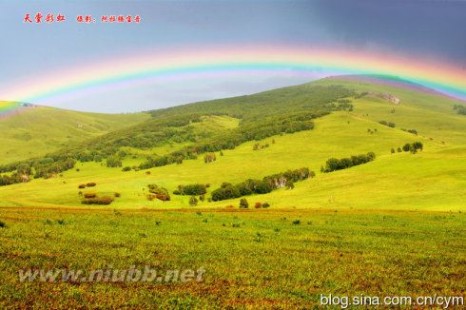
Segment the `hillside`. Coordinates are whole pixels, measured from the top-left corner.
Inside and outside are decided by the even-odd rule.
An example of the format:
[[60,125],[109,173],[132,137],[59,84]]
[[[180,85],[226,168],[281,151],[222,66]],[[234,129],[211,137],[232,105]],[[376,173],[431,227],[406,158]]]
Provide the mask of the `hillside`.
[[[254,95],[199,103],[152,112],[153,118],[123,131],[116,131],[82,144],[91,151],[103,151],[105,146],[114,145],[110,152],[118,152],[122,167],[107,168],[104,161],[78,161],[73,169],[46,179],[38,179],[25,183],[0,187],[0,201],[6,206],[81,206],[78,184],[96,181],[97,187],[82,191],[109,194],[117,192],[122,195],[111,204],[111,208],[172,208],[189,207],[189,197],[170,194],[181,185],[197,183],[210,184],[207,197],[224,182],[235,184],[251,179],[258,179],[292,169],[307,167],[316,173],[315,177],[295,184],[293,189],[282,188],[263,195],[244,196],[251,202],[268,202],[274,208],[391,209],[462,210],[466,189],[466,117],[458,114],[452,109],[456,101],[438,94],[345,78],[330,78],[298,86],[275,90]],[[329,173],[322,173],[321,169],[329,158],[342,158],[374,151],[376,158],[373,162]],[[171,201],[147,200],[148,184],[156,184],[167,189],[171,196]],[[203,151],[191,157],[193,145],[198,147],[208,145],[217,158],[214,162],[206,163]],[[200,200],[198,206],[222,208],[228,205],[238,205],[238,199],[211,202]],[[423,150],[414,154],[396,150],[412,142],[422,142]],[[301,122],[312,122],[312,126],[289,131],[289,126]],[[401,100],[396,105],[379,94],[389,94]],[[222,147],[223,143],[233,137],[239,142],[232,147]],[[175,156],[182,156],[178,164],[169,161],[159,164],[161,159],[169,159]],[[311,119],[295,119],[296,115],[312,111]],[[130,144],[138,139],[138,134],[142,141],[149,141],[145,147]],[[287,126],[282,128],[272,126],[277,120],[286,121]],[[350,108],[343,104],[342,98],[351,102]],[[393,127],[379,123],[382,121],[393,123]],[[146,166],[149,158],[155,164]],[[338,110],[338,102],[346,108]],[[249,137],[244,133],[256,133]]]
[[143,113],[129,114],[111,114],[89,113],[66,110],[42,106],[36,106],[31,108],[23,109],[20,113],[16,113],[0,119],[0,129],[1,133],[0,140],[0,164],[41,156],[64,147],[78,143],[86,140],[112,131],[139,123],[149,118],[149,115]]

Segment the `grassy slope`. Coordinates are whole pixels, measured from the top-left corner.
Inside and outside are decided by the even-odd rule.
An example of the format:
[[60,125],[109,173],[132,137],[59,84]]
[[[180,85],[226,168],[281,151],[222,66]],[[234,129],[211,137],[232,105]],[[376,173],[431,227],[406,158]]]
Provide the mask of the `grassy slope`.
[[[461,296],[464,292],[464,277],[465,215],[461,214],[410,212],[370,212],[318,210],[260,210],[249,212],[195,212],[191,211],[153,212],[123,211],[119,213],[105,208],[72,210],[35,210],[28,208],[0,208],[0,216],[7,224],[6,228],[0,228],[0,277],[0,308],[69,309],[94,308],[167,309],[224,309],[230,307],[236,309],[310,309],[319,304],[320,294],[379,296]],[[143,270],[146,265],[164,274],[167,270],[205,267],[204,282],[164,284],[150,283],[64,283],[18,282],[18,270],[31,268],[44,269],[70,268],[83,270],[88,277],[90,270],[113,268],[124,270],[133,266]],[[292,223],[300,219],[299,226]]]
[[131,114],[122,114],[114,115],[110,114],[88,113],[65,110],[47,107],[36,107],[27,109],[18,114],[0,120],[0,132],[2,133],[0,137],[0,164],[26,159],[33,157],[40,156],[73,143],[79,142],[114,130],[133,125],[149,118],[148,114],[141,113]]
[[[315,179],[299,183],[293,191],[281,190],[269,194],[249,198],[250,202],[269,201],[273,207],[320,208],[459,210],[464,209],[464,198],[466,194],[466,119],[452,111],[449,99],[406,90],[345,81],[323,80],[316,83],[343,84],[365,90],[387,91],[402,98],[401,104],[395,107],[395,113],[391,113],[393,105],[381,99],[366,97],[354,101],[355,108],[353,112],[337,112],[316,120],[315,130],[275,137],[276,144],[271,144],[272,138],[266,139],[271,148],[252,152],[254,142],[246,143],[232,151],[224,151],[224,156],[217,156],[217,162],[206,165],[201,158],[194,161],[186,161],[181,165],[173,165],[151,169],[151,175],[146,175],[144,171],[123,173],[118,169],[107,169],[96,163],[79,164],[80,172],[72,171],[65,172],[63,177],[0,188],[0,200],[5,205],[24,205],[47,206],[55,204],[71,206],[79,206],[77,184],[92,181],[98,182],[97,192],[120,192],[123,196],[111,206],[118,208],[163,207],[188,207],[188,198],[172,196],[173,202],[145,201],[145,188],[148,183],[157,183],[173,191],[178,185],[196,182],[209,183],[215,188],[225,181],[239,182],[248,178],[256,178],[290,169],[306,166],[319,173]],[[329,157],[343,157],[363,153],[374,151],[378,156],[376,162],[329,174],[319,174],[320,168]],[[391,154],[389,150],[417,140],[423,141],[426,150],[415,155],[404,153]],[[223,207],[229,204],[237,205],[237,201],[224,201],[217,203],[204,204],[203,206]],[[391,128],[378,124],[379,120],[395,121],[397,128]],[[418,129],[418,136],[404,132],[399,128]],[[123,165],[132,165],[143,159],[127,159]],[[367,132],[368,128],[378,130],[372,135]]]

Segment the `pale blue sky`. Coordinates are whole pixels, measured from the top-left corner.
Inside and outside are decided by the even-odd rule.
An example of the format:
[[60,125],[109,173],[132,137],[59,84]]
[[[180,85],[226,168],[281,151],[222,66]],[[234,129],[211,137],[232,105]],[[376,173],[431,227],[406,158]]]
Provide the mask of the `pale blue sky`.
[[[26,77],[40,77],[61,68],[134,53],[139,50],[178,49],[188,48],[193,46],[262,44],[300,46],[333,45],[392,51],[404,54],[426,56],[456,63],[461,67],[466,67],[466,1],[413,1],[405,0],[375,1],[371,0],[313,1],[145,1],[138,0],[116,1],[89,1],[85,0],[65,1],[12,1],[0,0],[0,36],[1,40],[0,57],[0,100],[13,98],[2,98],[2,93],[9,85]],[[158,85],[143,85],[129,91],[123,90],[110,93],[104,92],[86,96],[77,100],[63,100],[52,98],[45,102],[33,102],[86,111],[119,112],[144,110],[201,100],[245,94],[270,88],[304,82],[303,77],[276,74],[269,76],[254,76],[230,77],[213,81],[191,80],[189,84],[173,81],[162,82]],[[106,24],[80,25],[74,21],[75,16],[87,14],[98,17],[111,14],[142,15],[142,24]],[[34,14],[39,11],[43,13],[62,13],[70,20],[62,24],[24,25],[23,20],[25,13]]]

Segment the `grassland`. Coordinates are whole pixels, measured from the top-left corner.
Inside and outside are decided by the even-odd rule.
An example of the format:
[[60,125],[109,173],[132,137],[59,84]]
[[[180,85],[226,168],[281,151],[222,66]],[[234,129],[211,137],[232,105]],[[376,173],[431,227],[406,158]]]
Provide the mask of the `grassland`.
[[[277,208],[324,208],[457,211],[465,209],[463,201],[466,194],[466,122],[463,116],[454,113],[447,99],[434,110],[428,109],[416,101],[412,104],[413,91],[394,89],[379,89],[372,84],[372,89],[394,93],[402,99],[401,104],[396,106],[378,98],[366,97],[352,101],[355,109],[351,112],[338,112],[316,119],[314,130],[272,137],[259,142],[270,147],[253,152],[254,141],[243,144],[233,150],[225,150],[215,163],[205,164],[202,158],[184,161],[182,165],[172,165],[150,169],[150,176],[145,170],[124,172],[117,168],[109,169],[102,163],[78,163],[79,172],[74,170],[63,172],[62,177],[35,180],[29,183],[0,187],[0,200],[4,206],[80,206],[77,185],[92,181],[98,184],[94,190],[106,193],[119,192],[122,196],[111,205],[115,208],[171,208],[188,207],[188,197],[172,196],[172,202],[149,201],[145,199],[147,183],[155,183],[174,191],[179,184],[208,183],[215,189],[223,182],[237,183],[249,178],[261,178],[267,175],[301,167],[308,167],[317,173],[316,178],[296,184],[295,190],[281,190],[265,195],[251,197],[250,201],[267,201]],[[372,163],[341,171],[326,174],[320,173],[320,168],[329,157],[342,157],[364,153],[374,151],[378,158]],[[171,144],[145,151],[127,148],[132,155],[123,160],[123,166],[139,165],[148,153],[165,154],[183,145]],[[195,126],[209,125],[209,132],[238,126],[234,118],[215,116]],[[422,141],[425,150],[416,154],[404,153],[391,154],[391,148],[396,148],[415,141]],[[217,203],[201,203],[201,207],[224,207],[230,204],[237,205],[237,201],[224,201]],[[379,124],[380,119],[396,122],[396,127],[392,128]],[[428,106],[430,101],[439,99],[434,96],[421,94]],[[414,128],[419,132],[417,136],[400,129]]]
[[103,134],[112,131],[136,124],[148,119],[150,116],[144,113],[124,114],[113,114],[89,113],[65,110],[41,106],[25,109],[19,113],[0,120],[0,132],[2,133],[0,137],[0,164],[4,164],[34,157],[38,157],[67,146],[72,145]]
[[[463,213],[307,210],[279,210],[229,211],[187,210],[157,211],[153,209],[115,212],[107,209],[54,209],[0,208],[0,216],[8,227],[0,229],[1,251],[1,272],[0,307],[45,309],[78,308],[212,309],[239,308],[261,309],[268,308],[311,308],[319,304],[320,294],[385,296],[392,295],[422,296],[431,295],[461,296],[464,292],[464,262],[466,218]],[[128,269],[132,264],[142,270],[146,264],[160,271],[176,269],[205,267],[206,271],[203,282],[161,284],[153,283],[64,283],[18,282],[18,270],[30,268],[63,268],[88,270],[109,268]]]
[[[393,296],[463,296],[465,268],[466,132],[466,118],[453,112],[454,100],[413,90],[333,78],[283,90],[283,98],[289,98],[294,91],[317,85],[342,85],[360,92],[389,93],[401,98],[401,104],[395,105],[372,94],[352,100],[353,110],[334,112],[314,120],[314,129],[244,143],[232,150],[224,150],[214,163],[205,164],[203,158],[146,170],[122,172],[120,168],[107,168],[104,163],[88,162],[48,179],[36,179],[26,183],[0,187],[0,250],[0,278],[0,308],[106,308],[214,309],[218,308],[281,309],[312,308],[318,306],[320,294],[346,295]],[[238,208],[238,199],[218,202],[202,202],[196,207],[189,206],[189,197],[172,195],[171,202],[146,200],[147,184],[155,183],[172,191],[179,185],[194,183],[210,183],[209,191],[218,187],[223,182],[235,183],[301,167],[308,167],[316,172],[315,178],[296,183],[293,190],[281,189],[267,194],[246,197],[251,206],[247,211]],[[18,282],[18,270],[30,268],[60,268],[90,270],[104,268],[126,269],[133,265],[142,268],[146,265],[162,270],[204,267],[207,271],[203,282],[162,284],[148,283],[62,283]],[[236,128],[242,124],[240,118],[223,115],[211,115],[192,125],[194,134],[210,134]],[[189,140],[145,149],[126,147],[122,166],[137,166],[149,155],[163,155],[188,145]],[[340,158],[370,152],[375,152],[377,156],[371,163],[323,174],[320,169],[330,157]],[[77,185],[95,181],[98,186],[82,190],[110,194],[117,192],[122,195],[109,206],[83,206]],[[390,151],[413,141],[423,142],[424,150],[415,154]],[[217,103],[228,110],[228,100],[200,105],[207,111]],[[277,91],[259,94],[261,106]],[[269,202],[269,209],[253,209],[254,202]],[[381,120],[395,122],[395,129],[379,124]],[[253,151],[254,143],[269,144],[267,148]],[[417,136],[401,129],[417,129]],[[177,112],[170,109],[159,113],[163,115]],[[195,108],[188,106],[180,108],[193,112]],[[236,105],[246,98],[232,100]]]

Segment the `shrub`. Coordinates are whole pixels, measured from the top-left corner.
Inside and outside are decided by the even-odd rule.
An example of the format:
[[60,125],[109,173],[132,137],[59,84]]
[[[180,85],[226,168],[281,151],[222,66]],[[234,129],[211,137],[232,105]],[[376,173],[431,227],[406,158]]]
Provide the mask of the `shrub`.
[[412,145],[411,145],[414,150],[421,150],[421,151],[423,150],[423,146],[422,142],[417,141],[417,142],[412,143]]
[[7,227],[6,223],[0,220],[0,228],[3,228]]
[[120,167],[122,166],[122,162],[118,156],[112,155],[114,156],[109,156],[106,160],[106,166],[109,167]]
[[222,187],[213,191],[211,195],[212,195],[212,199],[213,201],[217,201],[235,198],[240,197],[241,195],[237,187],[235,187],[231,184],[227,183],[226,184],[222,184]]
[[378,122],[381,124],[392,128],[396,127],[395,126],[395,123],[383,120]]
[[260,208],[262,208],[262,203],[260,202],[256,202],[254,207],[257,209]]
[[408,152],[410,150],[411,146],[409,143],[406,143],[402,148],[402,149],[404,152]]
[[168,194],[164,194],[158,193],[160,194],[156,194],[155,197],[156,198],[162,201],[170,201],[170,196]]
[[121,195],[119,192],[115,192],[114,195],[114,197],[118,198],[122,196]]
[[263,208],[269,208],[270,206],[271,205],[267,202],[264,202],[262,205]]
[[456,106],[455,104],[453,108],[456,112],[457,111],[458,114],[462,115],[466,115],[466,106],[458,104]]
[[196,197],[195,196],[191,196],[189,200],[190,207],[191,206],[196,206],[198,203],[198,201]]
[[86,184],[81,184],[77,187],[80,189],[82,189],[86,187]]
[[154,200],[152,199],[156,198],[162,201],[170,201],[170,196],[167,189],[159,186],[155,184],[149,184],[148,186],[149,192],[154,195],[150,195],[149,193],[148,198],[150,200]]
[[114,200],[114,198],[109,196],[104,196],[100,197],[96,197],[82,200],[81,203],[84,204],[92,204],[103,205],[107,205],[111,204]]
[[242,208],[247,208],[249,207],[249,203],[248,203],[247,199],[243,198],[241,199],[240,200],[239,207]]
[[131,167],[127,166],[123,168],[122,171],[125,172],[132,170],[131,169]]
[[177,190],[174,191],[173,194],[178,195],[184,195],[195,196],[202,195],[206,194],[207,190],[206,185],[202,184],[190,184],[188,185],[179,185]]
[[84,198],[88,199],[93,198],[94,198],[98,195],[96,193],[92,192],[88,193],[84,193]]
[[215,153],[209,153],[204,156],[204,162],[206,163],[210,163],[216,161],[216,157]]
[[89,182],[85,185],[88,187],[95,187],[96,185],[96,183],[94,182]]
[[298,218],[298,220],[294,220],[292,223],[293,225],[297,225],[301,224],[301,222]]

